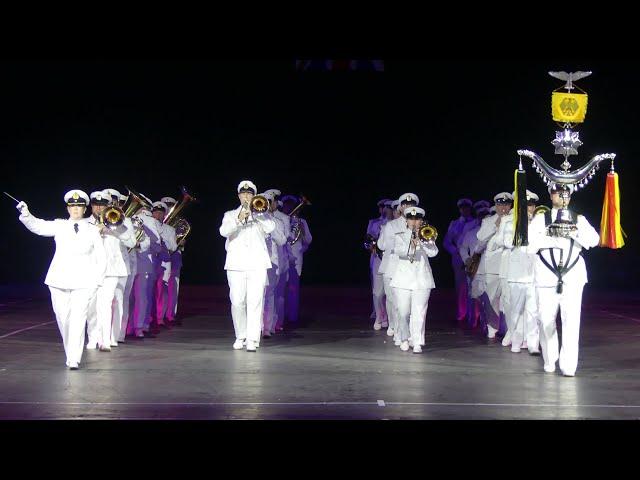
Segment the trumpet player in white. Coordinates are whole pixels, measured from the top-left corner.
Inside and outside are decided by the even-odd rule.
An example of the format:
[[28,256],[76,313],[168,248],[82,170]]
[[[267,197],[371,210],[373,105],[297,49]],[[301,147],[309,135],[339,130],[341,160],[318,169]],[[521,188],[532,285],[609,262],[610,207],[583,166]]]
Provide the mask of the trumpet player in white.
[[[184,250],[184,245],[182,242],[171,255],[171,265],[170,274],[168,279],[167,292],[167,297],[168,303],[165,315],[166,324],[170,326],[174,324],[181,325],[181,321],[177,317],[177,311],[179,291],[181,270],[182,266],[182,253]],[[160,201],[165,203],[170,212],[172,208],[178,202],[172,197],[162,197]]]
[[[128,273],[127,263],[122,254],[120,246],[122,242],[128,247],[135,245],[135,240],[131,232],[124,225],[124,214],[121,218],[122,222],[112,225],[102,217],[110,206],[117,206],[108,190],[99,190],[91,193],[91,217],[86,221],[97,229],[102,239],[107,259],[107,266],[103,283],[98,288],[89,305],[89,315],[87,319],[88,350],[93,350],[97,347],[103,352],[110,352],[113,346],[118,346],[118,341],[113,335],[114,312],[112,308],[118,287],[122,284],[122,294]],[[118,328],[122,318],[118,315]]]
[[483,219],[477,235],[478,242],[474,250],[474,254],[481,254],[479,271],[484,274],[484,285],[478,286],[482,293],[480,302],[484,304],[487,327],[487,338],[495,340],[496,334],[500,328],[501,292],[500,270],[502,263],[502,249],[493,249],[487,248],[490,241],[496,234],[503,218],[511,209],[513,199],[511,194],[507,192],[502,192],[494,196],[496,213]]
[[267,199],[269,203],[269,212],[275,223],[275,228],[265,239],[271,262],[271,268],[267,270],[267,284],[265,290],[265,295],[263,316],[262,333],[263,337],[268,338],[275,334],[275,330],[278,317],[276,307],[276,291],[280,281],[280,277],[283,273],[281,267],[282,263],[279,259],[280,254],[287,242],[286,227],[282,219],[273,214],[276,203],[273,191],[269,191],[260,195]]
[[[535,355],[539,354],[539,332],[537,314],[537,304],[535,290],[533,282],[534,274],[535,254],[531,254],[525,246],[513,246],[514,232],[513,216],[506,221],[502,223],[497,236],[497,240],[503,247],[511,252],[508,262],[506,292],[502,293],[508,295],[507,308],[505,313],[512,353],[519,353],[522,348],[527,348],[530,354]],[[529,224],[533,217],[539,197],[535,193],[526,190],[528,220]],[[503,345],[506,346],[503,338]]]
[[370,252],[370,259],[369,261],[375,319],[373,327],[375,331],[389,326],[385,304],[384,285],[383,274],[378,272],[382,258],[382,254],[377,247],[377,242],[380,236],[382,227],[388,222],[387,209],[386,205],[392,201],[388,199],[383,199],[378,201],[377,205],[380,216],[369,221],[367,228],[365,246]]
[[457,201],[457,206],[460,213],[460,217],[452,221],[444,238],[443,244],[445,248],[451,256],[452,267],[454,272],[454,276],[457,308],[456,312],[458,325],[462,325],[467,316],[468,296],[468,284],[463,261],[460,255],[459,248],[463,239],[465,226],[469,225],[474,219],[472,215],[472,206],[473,202],[467,198],[462,198]]
[[436,257],[438,251],[434,237],[430,236],[423,240],[419,232],[424,223],[425,211],[421,208],[412,206],[404,210],[406,225],[404,231],[396,232],[394,236],[394,250],[398,255],[398,261],[390,284],[394,288],[398,314],[398,334],[401,342],[400,349],[407,352],[412,345],[414,353],[421,353],[425,340],[425,322],[430,294],[435,285],[430,265],[428,258]]
[[[278,274],[277,278],[278,282],[275,289],[275,320],[271,333],[283,330],[285,314],[285,297],[288,278],[289,262],[289,249],[287,243],[281,246],[277,244],[278,264]],[[291,228],[290,217],[281,211],[282,203],[279,199],[281,195],[281,191],[277,189],[269,189],[264,193],[272,195],[274,200],[270,202],[270,211],[275,220],[280,220],[284,229],[285,238],[289,239],[291,235]]]
[[133,286],[134,305],[133,316],[133,328],[135,337],[142,340],[146,334],[150,337],[154,336],[149,329],[151,321],[151,308],[154,296],[155,276],[155,270],[154,263],[162,248],[157,221],[152,217],[151,208],[152,202],[145,196],[141,195],[148,205],[140,209],[136,217],[141,222],[144,233],[144,241],[136,250],[136,275]]
[[111,188],[92,193],[92,216],[88,221],[97,227],[102,237],[107,259],[107,264],[104,282],[98,289],[90,309],[88,321],[88,329],[89,337],[87,349],[96,349],[96,340],[101,352],[109,352],[113,346],[117,348],[122,319],[122,307],[124,291],[130,270],[127,250],[135,245],[136,241],[131,222],[123,216],[125,212],[121,212],[120,219],[115,225],[103,219],[104,212],[112,206],[118,207],[119,199],[119,193]]
[[156,277],[154,291],[154,302],[152,306],[152,316],[156,326],[163,326],[167,329],[172,327],[164,321],[169,304],[168,297],[168,286],[172,268],[171,262],[173,253],[177,250],[177,241],[175,228],[163,222],[164,219],[169,209],[166,203],[162,201],[158,201],[153,203],[152,215],[156,222],[157,227],[160,234],[161,251],[155,259],[155,271]]
[[468,284],[468,299],[466,327],[470,329],[476,328],[479,322],[483,327],[486,323],[484,314],[484,310],[481,306],[479,299],[484,292],[480,287],[484,288],[484,271],[481,264],[481,254],[474,254],[475,248],[478,242],[477,235],[481,225],[482,219],[489,215],[489,210],[490,204],[485,201],[478,201],[473,206],[475,214],[475,219],[464,226],[462,238],[459,249],[460,256],[464,266]]
[[67,206],[68,218],[48,221],[34,217],[30,212],[25,202],[20,202],[15,206],[20,212],[19,220],[32,232],[41,236],[54,237],[56,248],[44,283],[49,287],[53,309],[62,338],[66,357],[66,365],[73,370],[78,369],[83,352],[87,315],[90,301],[98,287],[103,283],[106,266],[106,258],[103,242],[97,229],[87,223],[84,214],[90,199],[86,193],[80,190],[71,190],[65,194],[64,199]]
[[246,351],[255,352],[260,340],[265,288],[267,281],[267,271],[272,265],[265,239],[277,227],[271,215],[253,212],[251,208],[253,198],[257,191],[255,184],[248,180],[243,180],[237,187],[240,206],[225,213],[219,231],[225,239],[226,260],[224,268],[227,272],[230,293],[231,309],[236,339],[232,347],[237,350],[243,349],[246,341]]
[[[300,280],[302,273],[304,255],[313,240],[306,220],[297,214],[293,214],[290,218],[291,224],[291,232],[290,237],[286,246],[288,250],[289,265],[286,290],[285,313],[287,322],[292,325],[297,325],[299,316],[299,304]],[[300,204],[301,200],[297,196],[291,195],[287,195],[282,198],[283,204],[283,210],[285,214],[290,214]],[[299,236],[296,238],[297,232],[299,232]]]

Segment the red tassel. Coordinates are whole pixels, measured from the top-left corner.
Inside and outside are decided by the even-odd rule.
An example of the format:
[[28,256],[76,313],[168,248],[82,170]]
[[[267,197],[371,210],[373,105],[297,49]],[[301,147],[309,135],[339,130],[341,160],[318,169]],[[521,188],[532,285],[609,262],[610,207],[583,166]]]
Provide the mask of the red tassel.
[[625,243],[623,237],[624,233],[621,227],[620,220],[621,216],[620,207],[620,197],[617,172],[609,172],[607,175],[601,222],[600,241],[600,246],[615,249],[621,248]]

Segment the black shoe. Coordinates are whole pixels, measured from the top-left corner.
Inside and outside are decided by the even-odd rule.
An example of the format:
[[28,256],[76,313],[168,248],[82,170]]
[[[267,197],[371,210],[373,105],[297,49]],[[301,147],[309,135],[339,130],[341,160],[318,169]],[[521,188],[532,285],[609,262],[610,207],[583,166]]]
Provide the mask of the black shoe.
[[[144,338],[156,338],[156,336],[154,331],[150,331],[148,332],[144,332]],[[140,336],[139,338],[141,338]]]

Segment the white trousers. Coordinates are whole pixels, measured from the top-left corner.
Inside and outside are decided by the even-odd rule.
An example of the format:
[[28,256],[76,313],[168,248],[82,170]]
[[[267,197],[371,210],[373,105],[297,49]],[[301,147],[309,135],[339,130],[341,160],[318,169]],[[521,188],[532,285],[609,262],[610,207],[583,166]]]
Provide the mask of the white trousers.
[[276,319],[274,328],[277,329],[283,328],[284,321],[285,315],[285,297],[288,278],[288,271],[283,271],[278,276],[278,281],[275,292],[275,301]]
[[278,284],[280,275],[276,273],[277,269],[274,265],[271,269],[267,270],[268,284],[265,288],[264,307],[263,316],[262,331],[266,333],[274,333],[275,331],[277,321],[276,300],[276,291]]
[[414,345],[425,345],[425,323],[431,289],[423,290],[411,290],[395,288],[395,298],[397,303],[398,317],[398,328],[400,341],[411,340]]
[[499,307],[500,311],[506,315],[509,310],[510,295],[509,286],[509,281],[505,278],[501,278],[500,281]]
[[166,318],[171,321],[175,320],[177,314],[177,310],[179,289],[179,283],[180,279],[179,275],[171,274],[169,278],[168,285],[168,305],[167,309]]
[[105,277],[102,285],[98,288],[96,298],[96,307],[98,330],[98,344],[101,346],[110,346],[111,342],[113,312],[112,308],[116,290],[119,282],[119,277]]
[[383,286],[385,294],[385,310],[387,314],[388,321],[389,327],[395,331],[397,331],[398,327],[398,316],[395,298],[394,288],[390,285],[392,278],[387,276],[383,276]]
[[115,344],[117,343],[121,335],[122,322],[124,309],[124,294],[129,276],[117,277],[118,282],[117,282],[114,294],[112,310],[111,333],[111,342]]
[[230,293],[231,309],[236,339],[245,339],[256,342],[260,342],[261,334],[262,318],[267,270],[246,271],[235,271],[227,270],[227,276]]
[[482,296],[486,289],[486,274],[476,274],[471,281],[470,290],[470,297],[474,299],[478,299]]
[[501,310],[500,300],[501,298],[501,292],[502,282],[499,275],[493,274],[485,274],[485,291],[490,302],[491,306],[496,314],[499,315]]
[[286,300],[285,302],[286,318],[289,323],[294,325],[298,324],[299,312],[300,277],[301,275],[298,271],[297,263],[291,262],[289,266],[286,289]]
[[524,283],[508,282],[508,289],[509,292],[508,311],[505,315],[508,327],[512,335],[512,345],[519,347],[526,341],[528,350],[538,350],[539,344],[539,332],[537,314],[537,305],[535,288],[532,283]]
[[385,306],[385,301],[384,280],[382,274],[377,273],[381,262],[380,258],[377,255],[373,254],[370,259],[370,276],[372,287],[373,304],[375,313],[376,323],[384,324],[388,322],[388,315]]
[[94,348],[100,343],[100,333],[97,316],[97,294],[98,288],[92,290],[92,295],[89,301],[86,323],[86,328],[88,340],[87,341],[87,347]]
[[[121,323],[120,332],[117,340],[121,342],[125,340],[125,337],[128,332],[129,326],[129,320],[131,309],[130,310],[132,290],[135,278],[135,274],[127,276],[123,296],[122,318]],[[131,322],[132,326],[135,322]],[[134,334],[133,333],[132,329],[130,333]]]
[[452,257],[452,266],[454,274],[456,297],[456,313],[458,322],[462,322],[467,318],[468,296],[468,278],[464,269],[464,264],[459,254]]
[[168,277],[165,269],[163,272],[159,272],[156,277],[154,298],[155,304],[155,318],[158,324],[163,324],[165,316],[167,315],[169,303],[168,294]]
[[[554,366],[558,360],[563,373],[570,374],[575,374],[578,362],[580,319],[581,312],[582,294],[584,284],[573,285],[566,282],[563,287],[563,293],[558,294],[555,287],[536,287],[539,308],[540,328],[540,342],[544,361],[546,366]],[[556,324],[557,311],[560,310],[562,326],[562,344],[560,350]]]
[[145,328],[145,321],[149,304],[150,288],[153,287],[153,275],[150,273],[141,272],[136,274],[133,285],[133,299],[134,301],[133,310],[130,316],[132,317],[134,330],[140,330]]
[[85,335],[85,329],[89,305],[92,298],[95,293],[95,289],[78,289],[68,290],[49,287],[51,297],[52,305],[60,333],[62,337],[66,358],[67,366],[71,363],[80,363],[83,351]]
[[145,293],[146,295],[146,308],[144,316],[143,327],[145,331],[149,330],[150,324],[153,319],[153,315],[155,315],[155,289],[157,274],[156,272],[152,272],[147,274],[147,280],[145,285],[146,289]]

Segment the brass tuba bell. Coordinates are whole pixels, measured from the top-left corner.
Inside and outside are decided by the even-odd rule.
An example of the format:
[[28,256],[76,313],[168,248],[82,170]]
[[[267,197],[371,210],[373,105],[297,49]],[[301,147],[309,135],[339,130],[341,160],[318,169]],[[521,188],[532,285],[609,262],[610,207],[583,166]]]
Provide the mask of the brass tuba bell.
[[122,207],[125,217],[130,218],[134,216],[140,209],[145,208],[151,210],[153,205],[147,201],[143,196],[130,188],[126,186],[125,187],[129,190],[129,194],[126,201]]
[[178,214],[183,213],[186,206],[193,202],[197,202],[196,196],[183,185],[180,189],[183,195],[182,199],[177,204],[173,205],[165,217],[163,223],[174,227],[176,231],[176,239],[178,247],[182,247],[191,231],[191,224]]
[[188,190],[184,185],[180,189],[183,195],[182,199],[172,206],[162,222],[175,228],[177,227],[178,221],[181,217],[178,215],[192,202],[197,202],[195,195]]

